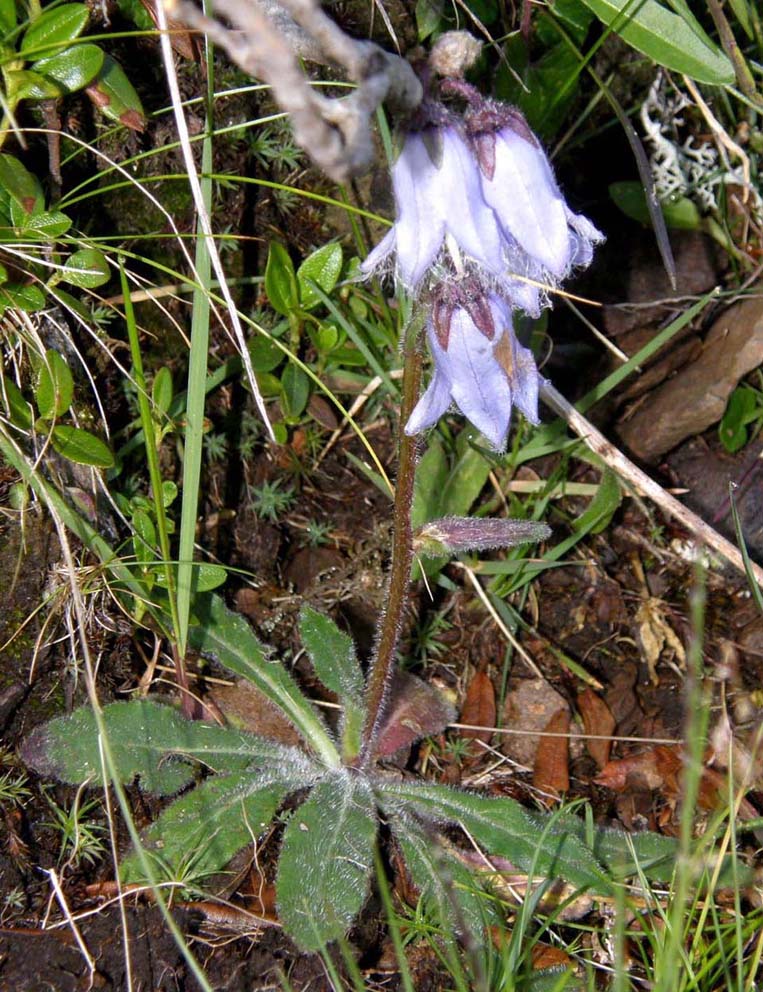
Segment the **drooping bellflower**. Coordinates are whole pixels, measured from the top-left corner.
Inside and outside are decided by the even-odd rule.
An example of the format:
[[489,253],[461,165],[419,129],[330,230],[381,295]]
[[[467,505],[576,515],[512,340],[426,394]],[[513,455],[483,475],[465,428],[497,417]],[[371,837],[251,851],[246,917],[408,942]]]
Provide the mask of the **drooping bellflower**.
[[511,309],[502,298],[493,293],[484,295],[472,279],[456,284],[445,284],[437,296],[427,324],[428,341],[434,361],[434,373],[427,389],[419,401],[405,427],[406,434],[412,435],[434,425],[453,402],[496,450],[504,449],[510,423],[512,406],[516,406],[532,423],[538,423],[538,394],[540,379],[531,351],[518,344],[513,330]]
[[472,99],[472,104],[464,117],[465,131],[479,165],[481,193],[485,204],[493,210],[502,232],[507,260],[514,265],[514,272],[554,288],[575,268],[590,265],[594,246],[605,238],[588,219],[573,212],[564,200],[544,150],[519,111],[496,101],[483,99],[479,93],[467,84],[450,82],[449,87]]
[[436,100],[426,99],[414,128],[408,134],[391,172],[397,212],[394,226],[363,263],[362,270],[367,275],[384,268],[393,259],[396,278],[409,292],[430,293],[433,304],[427,327],[429,345],[434,361],[433,377],[404,430],[411,435],[432,426],[453,402],[497,450],[505,447],[513,404],[533,423],[538,423],[537,407],[540,378],[531,353],[515,340],[511,310],[523,310],[536,317],[552,292],[573,268],[590,265],[594,246],[604,238],[590,221],[572,211],[564,200],[545,152],[519,110],[483,97],[461,78],[442,81],[441,92],[467,101],[467,110],[460,116]]
[[590,265],[593,246],[604,238],[589,220],[572,212],[564,200],[543,149],[518,109],[484,98],[468,84],[451,80],[442,87],[468,99],[471,105],[461,120],[439,104],[431,104],[434,122],[409,133],[392,171],[396,208],[396,224],[362,264],[363,273],[372,274],[394,256],[396,276],[409,292],[421,288],[428,273],[440,279],[449,236],[470,272],[481,276],[514,305],[536,316],[546,299],[542,289],[554,289],[572,268]]
[[479,169],[470,148],[454,127],[447,125],[409,133],[392,171],[397,219],[393,227],[364,261],[361,269],[368,275],[384,264],[392,254],[396,259],[396,276],[406,289],[414,292],[438,260],[449,234],[463,254],[492,276],[500,277],[505,269],[504,240],[494,211],[486,208],[481,190]]

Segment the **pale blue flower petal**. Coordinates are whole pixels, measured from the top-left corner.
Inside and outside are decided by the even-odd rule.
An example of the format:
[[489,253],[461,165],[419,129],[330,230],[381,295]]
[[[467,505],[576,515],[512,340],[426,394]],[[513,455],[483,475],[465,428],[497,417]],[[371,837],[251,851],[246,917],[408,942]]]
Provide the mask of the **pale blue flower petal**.
[[482,190],[485,202],[493,208],[502,227],[505,236],[516,241],[525,251],[558,278],[562,278],[570,267],[571,247],[564,201],[559,191],[550,166],[543,150],[510,129],[506,128],[495,135],[495,168],[492,180],[482,174]]
[[405,427],[405,434],[413,435],[434,426],[441,416],[446,412],[452,401],[450,382],[442,372],[436,369],[429,386],[415,407]]
[[466,256],[477,262],[495,275],[502,275],[505,270],[503,239],[496,216],[484,201],[481,186],[481,176],[478,165],[471,150],[455,130],[446,128],[443,132],[443,154],[441,170],[442,187],[438,205],[446,227]]
[[536,425],[540,423],[538,412],[538,397],[541,378],[538,372],[534,357],[529,349],[523,347],[517,343],[515,347],[515,369],[512,381],[514,389],[513,400],[515,405],[529,422]]
[[567,221],[571,229],[571,258],[570,262],[572,267],[587,267],[592,261],[594,246],[604,241],[605,237],[585,216],[575,214],[565,206]]
[[434,262],[441,248],[445,232],[445,223],[441,210],[443,180],[442,173],[433,162],[421,133],[410,133],[406,139],[403,149],[392,170],[393,184],[397,208],[397,221],[394,228],[396,237],[398,274],[406,289],[414,289]]
[[369,254],[361,264],[360,271],[366,276],[370,276],[378,269],[382,268],[391,254],[396,250],[396,228],[392,227],[387,233],[382,240]]

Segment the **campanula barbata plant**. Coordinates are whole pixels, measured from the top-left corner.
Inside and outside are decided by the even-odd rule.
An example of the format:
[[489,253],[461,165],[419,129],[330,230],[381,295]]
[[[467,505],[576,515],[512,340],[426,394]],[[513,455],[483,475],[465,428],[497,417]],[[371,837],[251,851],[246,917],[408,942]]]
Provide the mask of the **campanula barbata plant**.
[[[417,297],[426,316],[406,332],[400,452],[387,609],[380,621],[376,652],[366,673],[360,666],[351,639],[323,614],[306,607],[299,618],[299,634],[317,679],[341,701],[341,717],[331,724],[303,693],[287,667],[261,647],[248,624],[213,593],[195,597],[189,647],[255,686],[299,734],[300,745],[287,746],[234,727],[185,718],[177,709],[158,700],[119,701],[103,708],[104,741],[92,710],[84,708],[35,730],[24,745],[24,759],[40,772],[72,783],[139,779],[142,790],[173,799],[143,835],[143,844],[123,857],[120,870],[124,882],[174,880],[189,888],[188,859],[198,880],[222,871],[236,852],[264,834],[272,821],[283,825],[276,884],[279,920],[302,949],[317,950],[346,933],[369,896],[376,846],[391,843],[403,859],[415,887],[457,934],[500,921],[496,900],[486,899],[457,846],[437,843],[441,827],[458,825],[481,850],[543,877],[561,876],[579,888],[610,895],[616,882],[636,869],[655,878],[670,876],[675,853],[673,842],[648,833],[632,836],[588,827],[573,815],[538,816],[508,798],[487,797],[387,774],[382,762],[425,735],[441,732],[452,719],[451,708],[429,685],[395,671],[394,662],[414,553],[434,556],[540,540],[550,533],[543,523],[442,518],[412,533],[410,518],[416,450],[412,434],[432,426],[453,401],[497,449],[505,446],[512,406],[537,423],[539,376],[530,352],[514,336],[513,318],[517,308],[536,314],[571,268],[588,263],[600,232],[566,206],[540,144],[517,111],[481,97],[454,72],[435,95],[425,77],[426,98],[408,130],[392,174],[398,213],[393,230],[364,263],[368,274],[394,255],[397,280]],[[419,398],[420,349],[415,335],[425,326],[435,365],[432,382]],[[459,112],[444,99],[467,106]]]
[[439,83],[440,95],[465,101],[467,110],[458,113],[430,93],[423,100],[391,171],[397,214],[393,227],[365,260],[361,270],[369,276],[393,262],[394,276],[404,289],[430,300],[427,336],[435,368],[431,383],[405,426],[413,434],[434,425],[453,402],[496,450],[505,448],[513,404],[533,423],[538,423],[537,403],[540,378],[530,352],[518,344],[514,333],[512,311],[523,311],[535,318],[549,302],[549,295],[573,269],[587,266],[603,236],[587,218],[573,212],[564,200],[541,144],[517,109],[485,97],[462,79],[445,79]]

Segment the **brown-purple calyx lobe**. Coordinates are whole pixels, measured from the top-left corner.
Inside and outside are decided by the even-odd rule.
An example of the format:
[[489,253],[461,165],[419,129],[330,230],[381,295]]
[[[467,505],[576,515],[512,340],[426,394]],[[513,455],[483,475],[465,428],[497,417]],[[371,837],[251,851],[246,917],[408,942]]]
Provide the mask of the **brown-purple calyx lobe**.
[[451,322],[456,309],[463,309],[480,332],[490,341],[494,339],[496,331],[495,322],[489,299],[476,279],[468,278],[456,283],[444,283],[440,285],[434,298],[432,316],[434,329],[438,342],[445,352],[448,348]]

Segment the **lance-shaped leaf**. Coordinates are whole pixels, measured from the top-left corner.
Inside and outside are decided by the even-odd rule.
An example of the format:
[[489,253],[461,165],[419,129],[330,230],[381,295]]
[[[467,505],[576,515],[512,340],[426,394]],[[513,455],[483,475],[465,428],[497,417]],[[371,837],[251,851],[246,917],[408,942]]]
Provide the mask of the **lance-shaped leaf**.
[[335,693],[344,706],[341,734],[345,757],[353,757],[360,752],[360,737],[365,716],[365,707],[363,697],[364,680],[356,655],[352,640],[329,617],[305,606],[300,614],[299,626],[301,639],[317,676],[326,688]]
[[576,834],[552,818],[542,824],[515,801],[508,799],[495,799],[453,790],[443,786],[396,783],[379,783],[377,791],[383,809],[391,814],[411,812],[431,822],[460,824],[486,851],[504,857],[521,869],[545,877],[562,877],[577,886],[597,892],[609,892],[612,887],[591,851]]
[[329,774],[314,787],[309,798],[294,814],[285,832],[277,880],[278,912],[283,925],[294,940],[305,950],[318,950],[344,935],[366,900],[377,828],[377,816],[374,795],[367,780],[346,769],[340,769]]
[[[173,875],[179,876],[191,857],[193,876],[199,880],[222,869],[238,851],[262,834],[288,793],[312,784],[316,771],[303,757],[301,767],[296,765],[254,775],[250,772],[211,777],[187,794],[171,804],[147,830],[143,839],[148,852],[156,855]],[[133,852],[120,865],[120,876],[124,882],[145,882],[145,873],[137,853]]]
[[484,894],[474,873],[462,863],[451,855],[432,833],[410,816],[392,817],[390,824],[399,843],[412,880],[424,900],[433,902],[437,909],[437,918],[447,922],[456,934],[479,936],[487,926],[501,924],[493,902]]
[[[187,719],[171,707],[147,700],[112,703],[104,708],[102,716],[116,772],[122,782],[129,782],[138,775],[144,790],[160,795],[169,795],[178,791],[192,780],[197,767],[192,759],[215,771],[239,770],[247,766],[290,765],[307,760],[298,750],[262,740],[256,736]],[[89,780],[101,781],[101,761],[98,728],[92,708],[83,707],[69,716],[56,719],[32,732],[22,747],[22,756],[27,764],[41,774],[75,784]]]
[[303,695],[294,680],[281,663],[267,659],[262,647],[244,618],[228,610],[219,596],[212,595],[197,598],[194,608],[200,622],[189,629],[189,645],[204,656],[212,658],[231,671],[247,679],[268,697],[284,714],[316,754],[331,768],[340,765],[339,755],[323,719]]

